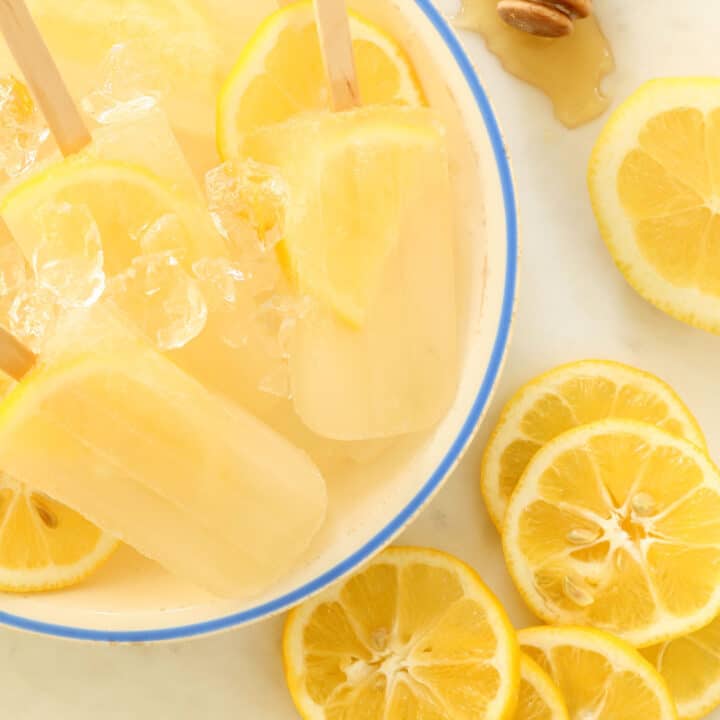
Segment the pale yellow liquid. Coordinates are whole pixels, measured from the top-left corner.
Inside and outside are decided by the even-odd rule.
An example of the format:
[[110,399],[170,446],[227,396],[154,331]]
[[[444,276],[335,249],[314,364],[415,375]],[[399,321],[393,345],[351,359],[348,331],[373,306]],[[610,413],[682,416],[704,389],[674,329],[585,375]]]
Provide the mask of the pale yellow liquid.
[[573,128],[595,119],[607,109],[610,99],[602,93],[602,79],[615,69],[612,51],[595,16],[575,22],[574,32],[567,37],[556,39],[541,38],[516,30],[502,21],[497,12],[497,0],[463,0],[462,9],[455,22],[458,27],[475,31],[482,35],[489,50],[497,56],[505,69],[520,79],[540,89],[552,102],[556,117],[565,126]]

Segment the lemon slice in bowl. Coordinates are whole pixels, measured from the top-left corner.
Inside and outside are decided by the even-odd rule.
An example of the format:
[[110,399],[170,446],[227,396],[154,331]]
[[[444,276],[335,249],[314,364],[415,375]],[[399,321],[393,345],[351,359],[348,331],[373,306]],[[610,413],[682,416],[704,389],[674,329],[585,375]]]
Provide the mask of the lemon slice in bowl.
[[523,652],[527,654],[547,672],[559,688],[566,702],[572,720],[640,720],[675,720],[677,716],[674,705],[666,684],[650,663],[628,644],[609,634],[594,629],[577,627],[537,627],[519,631],[518,638]]
[[521,660],[520,664],[521,678],[518,699],[518,705],[515,712],[514,720],[569,720],[568,712],[561,693],[547,673],[533,660],[526,653],[521,653]]
[[603,360],[584,360],[562,365],[539,376],[520,388],[507,403],[484,451],[481,469],[481,487],[487,508],[496,527],[501,528],[508,501],[528,462],[541,447],[562,432],[581,425],[611,417],[631,419],[650,423],[704,448],[705,440],[697,421],[671,387],[651,374],[620,363]]
[[0,473],[0,590],[7,592],[31,592],[57,589],[78,583],[103,563],[115,549],[117,541],[97,528],[77,513],[43,494],[34,492],[5,473]]
[[[86,578],[108,559],[118,544],[115,538],[103,532],[79,514],[44,494],[32,490],[0,469],[0,591],[25,593],[53,590],[74,585]],[[0,398],[5,399],[17,384],[4,373],[0,373]]]
[[720,333],[720,162],[717,157],[720,146],[720,81],[716,78],[678,78],[655,80],[644,85],[616,110],[599,136],[590,160],[588,181],[592,205],[603,237],[617,265],[628,281],[643,297],[674,317],[712,332]]
[[[434,242],[450,242],[448,225],[437,221],[438,214],[445,221],[449,198],[448,162],[444,130],[429,109],[385,106],[338,113],[313,113],[249,133],[242,143],[242,152],[255,161],[280,168],[293,201],[286,209],[281,258],[302,291],[313,294],[353,327],[362,327],[376,297],[392,254],[414,253],[417,263],[429,256],[422,232],[428,232]],[[397,276],[397,287],[406,287],[412,280]],[[443,268],[434,267],[439,276]]]
[[643,649],[641,653],[654,665],[666,681],[677,707],[679,720],[691,720],[705,716],[720,705],[720,618],[716,618],[712,623],[694,633]]
[[401,719],[414,716],[437,720],[450,717],[481,717],[488,720],[511,718],[515,706],[519,680],[519,657],[514,631],[502,607],[473,570],[455,558],[437,551],[421,548],[390,548],[352,577],[291,611],[286,623],[283,646],[286,680],[296,706],[304,720],[327,720],[344,717]]
[[709,623],[720,612],[720,474],[702,450],[651,425],[627,420],[604,420],[561,434],[538,452],[527,467],[508,505],[503,533],[503,547],[508,569],[529,607],[546,622],[595,626],[614,633],[640,647],[692,632]]
[[[220,155],[226,159],[237,157],[242,134],[261,126],[281,122],[302,112],[330,109],[329,99],[311,0],[301,0],[275,12],[260,25],[241,53],[218,97],[217,120],[217,136]],[[410,62],[396,42],[375,25],[351,12],[351,31],[361,96],[364,104],[390,104],[417,105],[423,103],[423,94]]]
[[42,170],[14,188],[3,198],[0,209],[26,257],[31,258],[41,238],[38,210],[68,205],[72,207],[82,206],[88,209],[98,227],[103,246],[106,273],[112,275],[125,270],[140,249],[137,237],[142,231],[164,215],[175,215],[187,230],[176,238],[192,256],[201,257],[204,251],[202,244],[206,239],[206,234],[195,232],[196,215],[185,198],[175,193],[162,179],[140,166],[128,163],[90,159],[76,156]]

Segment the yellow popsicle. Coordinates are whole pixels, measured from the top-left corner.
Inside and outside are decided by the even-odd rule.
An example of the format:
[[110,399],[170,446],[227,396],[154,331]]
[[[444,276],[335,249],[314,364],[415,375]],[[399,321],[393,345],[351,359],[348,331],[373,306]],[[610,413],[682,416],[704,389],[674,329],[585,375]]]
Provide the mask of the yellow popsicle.
[[324,519],[326,504],[325,480],[304,453],[245,411],[216,396],[125,329],[121,321],[102,306],[88,311],[77,311],[60,326],[40,364],[17,386],[0,409],[0,455],[4,470],[34,488],[67,505],[170,570],[223,597],[256,594],[289,568],[301,556]]
[[[181,134],[187,150],[202,140],[202,151],[212,150],[215,97],[222,79],[223,54],[216,33],[216,18],[226,20],[229,8],[224,13],[196,0],[77,0],[71,3],[59,3],[55,0],[27,0],[27,4],[73,96],[97,117],[100,109],[122,111],[124,105],[131,109],[133,105],[155,102],[168,112],[175,130]],[[9,51],[0,38],[0,72],[18,74],[18,69]],[[233,51],[237,46],[238,26],[234,21]]]
[[299,414],[313,431],[334,439],[354,440],[395,435],[427,428],[440,419],[454,397],[457,379],[456,319],[454,277],[454,244],[448,163],[443,130],[429,109],[374,106],[343,113],[307,115],[256,131],[247,138],[242,151],[250,158],[280,167],[290,187],[283,247],[286,264],[299,292],[315,297],[314,309],[301,321],[290,357],[294,403]]

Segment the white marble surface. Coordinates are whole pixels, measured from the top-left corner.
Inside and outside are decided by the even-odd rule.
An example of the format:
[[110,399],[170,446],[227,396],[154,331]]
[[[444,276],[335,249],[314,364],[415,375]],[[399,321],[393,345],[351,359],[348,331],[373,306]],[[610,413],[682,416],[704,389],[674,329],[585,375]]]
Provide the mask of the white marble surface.
[[[546,99],[504,73],[479,39],[465,33],[466,43],[493,100],[513,159],[522,216],[523,246],[519,307],[507,365],[486,425],[447,486],[403,537],[404,542],[432,545],[454,552],[477,567],[508,606],[517,624],[529,622],[502,568],[498,541],[483,511],[476,481],[479,457],[490,426],[505,399],[522,381],[555,364],[588,356],[607,357],[633,363],[660,374],[677,388],[700,419],[716,458],[720,457],[720,385],[717,371],[720,340],[665,317],[633,293],[616,270],[595,229],[585,189],[585,164],[602,120],[570,133],[555,122]],[[281,618],[261,625],[191,642],[149,647],[80,645],[0,629],[0,704],[4,717],[31,720],[54,718],[81,720],[195,720],[201,718],[255,720],[291,720],[297,717],[285,692],[279,653]],[[595,5],[615,49],[618,70],[607,86],[618,101],[645,79],[665,75],[718,73],[717,29],[720,24],[720,3],[700,0],[597,0]],[[451,8],[453,0],[442,0],[443,8]]]

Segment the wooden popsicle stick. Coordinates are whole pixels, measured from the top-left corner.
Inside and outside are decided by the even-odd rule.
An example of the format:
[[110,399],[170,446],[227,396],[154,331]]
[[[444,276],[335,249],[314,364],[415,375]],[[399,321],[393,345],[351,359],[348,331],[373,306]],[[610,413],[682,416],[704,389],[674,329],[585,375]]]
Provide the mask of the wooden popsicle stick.
[[9,332],[0,326],[0,369],[15,380],[19,381],[35,366],[37,359],[34,353],[30,350]]
[[0,0],[0,28],[15,59],[29,84],[34,95],[43,112],[52,133],[63,155],[68,156],[76,153],[90,143],[91,136],[50,54],[48,49],[23,0]]
[[361,104],[348,15],[345,0],[314,0],[315,15],[321,47],[323,61],[331,95],[331,104],[334,111],[348,110]]

